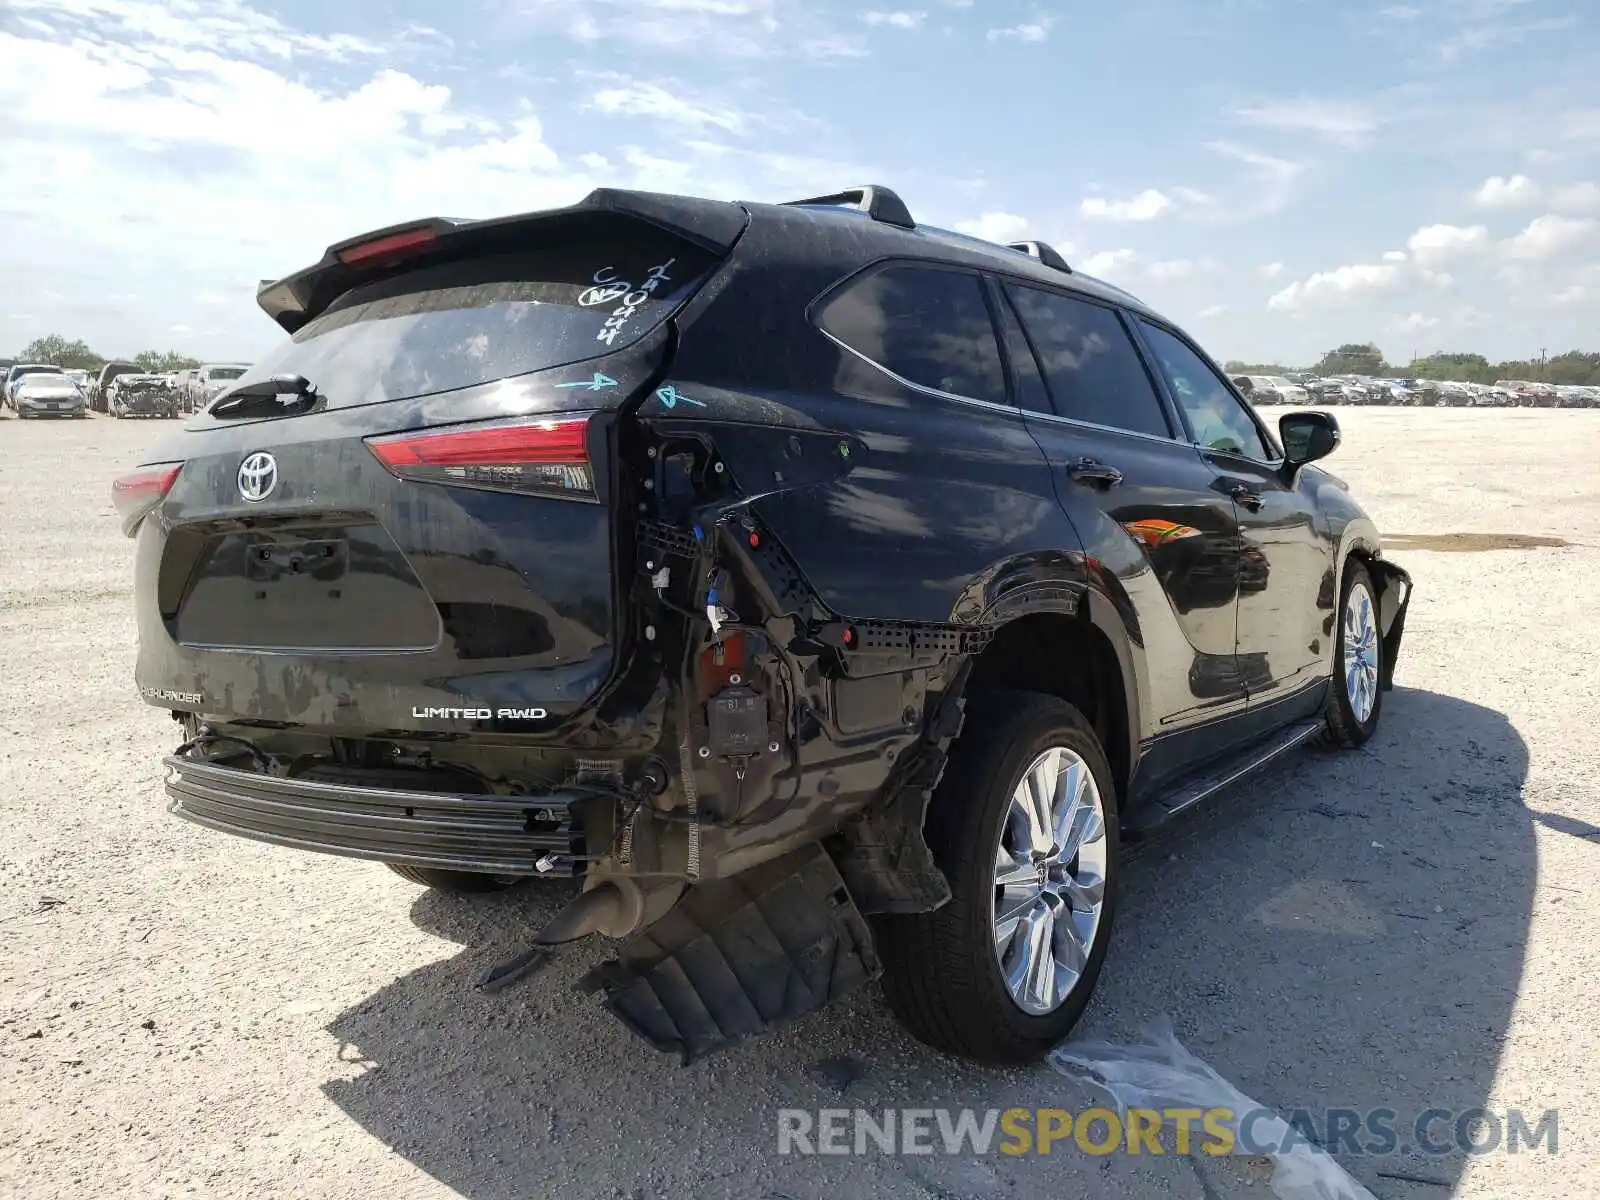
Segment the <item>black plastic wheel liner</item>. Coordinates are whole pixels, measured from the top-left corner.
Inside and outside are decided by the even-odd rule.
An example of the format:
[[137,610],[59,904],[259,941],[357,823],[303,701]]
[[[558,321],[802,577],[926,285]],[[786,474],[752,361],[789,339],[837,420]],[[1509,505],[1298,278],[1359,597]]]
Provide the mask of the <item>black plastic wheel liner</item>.
[[684,1065],[818,1010],[882,973],[868,927],[832,862],[821,846],[815,844],[726,880],[715,880],[693,887],[673,910],[625,945],[621,955],[590,972],[578,985],[585,992],[605,991],[604,1006],[659,1051],[679,1053]]

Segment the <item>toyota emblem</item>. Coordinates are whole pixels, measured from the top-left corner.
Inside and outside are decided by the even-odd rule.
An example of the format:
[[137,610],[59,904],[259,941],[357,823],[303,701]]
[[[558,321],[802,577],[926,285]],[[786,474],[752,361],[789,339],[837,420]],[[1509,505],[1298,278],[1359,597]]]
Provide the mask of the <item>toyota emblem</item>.
[[246,457],[241,464],[237,476],[238,489],[243,500],[253,503],[266,499],[274,490],[278,481],[278,465],[273,455],[266,452],[256,452]]

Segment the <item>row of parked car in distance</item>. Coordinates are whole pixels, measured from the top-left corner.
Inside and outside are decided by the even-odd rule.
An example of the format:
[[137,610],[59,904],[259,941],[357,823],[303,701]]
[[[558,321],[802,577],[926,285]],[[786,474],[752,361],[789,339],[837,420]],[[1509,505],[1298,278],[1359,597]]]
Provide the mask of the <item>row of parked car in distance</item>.
[[1502,380],[1489,384],[1409,378],[1378,378],[1356,375],[1333,375],[1322,377],[1302,373],[1281,376],[1233,375],[1233,382],[1254,405],[1358,405],[1483,407],[1600,408],[1600,387],[1552,384],[1526,380]]
[[246,364],[205,364],[193,370],[153,374],[130,362],[107,362],[92,378],[87,371],[0,359],[0,409],[9,408],[20,418],[51,416],[84,418],[90,410],[121,418],[144,416],[174,418],[203,406],[244,373]]

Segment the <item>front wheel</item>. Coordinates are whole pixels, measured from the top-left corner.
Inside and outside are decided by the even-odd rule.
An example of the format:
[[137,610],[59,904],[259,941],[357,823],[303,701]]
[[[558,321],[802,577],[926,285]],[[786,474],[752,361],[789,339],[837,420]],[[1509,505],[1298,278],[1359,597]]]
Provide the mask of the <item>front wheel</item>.
[[934,912],[879,918],[877,940],[885,966],[884,989],[892,1010],[915,1037],[939,1049],[983,1062],[1025,1063],[1039,1060],[1075,1026],[1088,1002],[1107,951],[1114,907],[1119,841],[1115,789],[1107,759],[1092,729],[1076,708],[1051,696],[1004,691],[976,698],[927,813],[926,839],[951,888],[952,900]]
[[1383,645],[1378,629],[1378,616],[1370,574],[1360,562],[1350,559],[1345,568],[1334,654],[1334,670],[1325,715],[1324,744],[1339,747],[1356,747],[1366,742],[1376,729],[1382,707]]
[[465,894],[481,894],[502,891],[521,881],[518,877],[494,875],[438,868],[412,866],[400,864],[388,863],[389,869],[408,881],[442,891]]

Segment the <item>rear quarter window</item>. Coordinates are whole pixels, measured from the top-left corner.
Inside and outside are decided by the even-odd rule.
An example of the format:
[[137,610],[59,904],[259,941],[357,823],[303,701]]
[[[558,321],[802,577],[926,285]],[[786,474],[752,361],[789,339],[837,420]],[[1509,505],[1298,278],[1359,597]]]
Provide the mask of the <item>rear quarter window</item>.
[[873,269],[845,285],[844,289],[826,302],[817,317],[821,329],[878,366],[911,383],[945,393],[1000,404],[1007,403],[1005,373],[983,284],[978,274],[930,266],[901,264]]
[[292,372],[310,380],[335,408],[429,395],[534,372],[610,353],[637,341],[679,307],[712,270],[718,259],[701,248],[636,222],[584,239],[426,266],[348,292],[330,308],[244,372],[239,383]]

